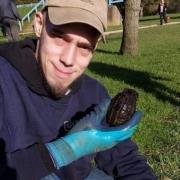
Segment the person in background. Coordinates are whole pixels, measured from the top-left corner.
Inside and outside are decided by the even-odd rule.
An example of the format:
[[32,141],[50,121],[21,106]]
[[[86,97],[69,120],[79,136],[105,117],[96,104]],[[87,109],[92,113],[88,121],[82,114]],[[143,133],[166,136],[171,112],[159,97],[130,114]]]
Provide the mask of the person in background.
[[19,36],[19,26],[17,20],[20,20],[20,17],[18,13],[15,0],[0,0],[0,22],[2,30],[2,32],[5,37],[7,37],[8,41],[17,41]]
[[122,126],[110,127],[105,120],[105,116],[111,99],[107,91],[103,85],[95,79],[85,74],[85,71],[90,63],[96,48],[100,39],[104,39],[104,33],[107,27],[107,4],[105,0],[47,0],[44,9],[35,15],[34,24],[35,39],[26,39],[22,41],[4,44],[0,46],[0,179],[35,180],[92,180],[95,176],[97,180],[105,179],[140,180],[155,180],[156,177],[143,156],[139,155],[137,145],[130,139],[135,131],[140,118],[140,113],[136,112],[130,120]]
[[166,22],[167,24],[167,5],[165,1],[164,0],[160,0],[160,2],[158,6],[158,11],[160,18],[160,25],[163,25],[163,20],[165,24]]

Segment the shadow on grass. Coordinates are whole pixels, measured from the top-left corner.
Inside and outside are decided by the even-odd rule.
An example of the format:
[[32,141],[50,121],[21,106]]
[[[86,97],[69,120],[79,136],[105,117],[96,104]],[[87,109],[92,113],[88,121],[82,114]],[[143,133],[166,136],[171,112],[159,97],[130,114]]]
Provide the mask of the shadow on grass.
[[[145,19],[141,18],[143,19],[140,18],[139,22],[144,22],[148,21],[159,20],[159,16],[155,16],[157,17],[153,17]],[[180,19],[180,16],[173,16],[169,15],[171,19]]]
[[141,19],[140,18],[139,22],[143,22],[155,20],[159,20],[159,17],[151,17],[153,18]]
[[171,19],[180,19],[180,16],[178,16],[172,17],[170,14]]
[[107,54],[118,55],[119,53],[120,52],[114,51],[108,51],[100,49],[97,49],[96,52]]
[[92,62],[89,67],[89,70],[98,74],[102,76],[110,78],[114,80],[121,81],[125,82],[125,83],[141,89],[144,91],[153,95],[158,99],[162,101],[168,101],[172,104],[176,106],[180,106],[180,101],[177,100],[180,98],[180,92],[175,91],[157,81],[160,80],[167,80],[167,79],[144,72],[132,70],[131,69],[121,68],[116,66],[103,63],[96,62]]

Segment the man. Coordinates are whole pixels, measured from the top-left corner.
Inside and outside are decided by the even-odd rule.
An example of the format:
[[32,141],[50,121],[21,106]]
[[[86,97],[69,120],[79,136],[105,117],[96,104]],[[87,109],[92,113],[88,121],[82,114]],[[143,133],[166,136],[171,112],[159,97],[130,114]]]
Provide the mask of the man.
[[20,20],[20,17],[17,10],[15,0],[0,0],[0,20],[2,31],[4,36],[7,37],[8,41],[17,41],[19,36],[19,26],[17,22],[17,20]]
[[[121,127],[109,127],[104,120],[105,115],[110,101],[109,95],[105,89],[100,83],[84,74],[84,72],[90,62],[100,37],[102,37],[107,25],[107,5],[105,0],[48,0],[45,7],[42,12],[37,12],[34,21],[34,29],[37,40],[26,40],[14,43],[2,45],[0,48],[0,145],[1,152],[0,161],[0,179],[36,180],[37,179],[61,179],[70,180],[93,179],[107,178],[140,180],[143,179],[149,180],[156,179],[144,158],[137,153],[137,146],[129,139],[133,134],[139,120],[138,114],[134,115],[130,122]],[[94,172],[93,164],[97,164]]]
[[163,25],[163,20],[166,24],[167,22],[167,4],[163,1],[165,0],[160,0],[160,2],[158,6],[158,11],[160,18],[160,25]]

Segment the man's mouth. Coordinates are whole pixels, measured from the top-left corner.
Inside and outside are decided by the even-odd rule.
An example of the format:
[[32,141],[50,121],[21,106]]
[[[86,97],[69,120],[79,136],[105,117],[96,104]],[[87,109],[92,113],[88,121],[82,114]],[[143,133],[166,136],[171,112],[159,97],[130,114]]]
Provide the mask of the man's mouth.
[[73,71],[71,70],[64,70],[60,68],[53,64],[53,66],[55,70],[55,74],[60,78],[64,79],[70,77],[73,73]]

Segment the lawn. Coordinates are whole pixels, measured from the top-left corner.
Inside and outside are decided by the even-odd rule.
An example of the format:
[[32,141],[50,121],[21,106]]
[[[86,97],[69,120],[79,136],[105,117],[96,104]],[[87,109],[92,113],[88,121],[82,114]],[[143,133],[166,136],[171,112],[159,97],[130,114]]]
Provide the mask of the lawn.
[[94,57],[92,63],[86,73],[96,78],[105,85],[111,95],[113,96],[120,91],[127,87],[135,89],[139,94],[138,107],[137,109],[143,112],[143,117],[136,134],[134,138],[140,148],[141,153],[147,157],[149,163],[159,178],[168,177],[174,180],[179,180],[180,178],[180,128],[180,81],[180,30],[180,25],[172,25],[168,26],[159,26],[155,28],[140,30],[139,33],[139,55],[135,57],[121,56],[117,54],[120,44],[121,34],[112,35],[107,38],[107,44],[100,43]]
[[[159,15],[155,15],[153,16],[148,16],[140,17],[139,21],[139,25],[140,27],[148,25],[159,25],[160,21],[159,19]],[[168,16],[170,16],[171,20],[170,18],[170,22],[180,22],[180,13],[175,13],[177,14],[168,14]],[[122,29],[122,26],[116,25],[114,26],[110,26],[108,27],[108,31]]]
[[17,9],[20,16],[22,18],[33,8],[31,7],[21,7]]

